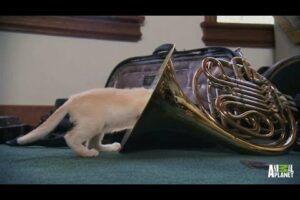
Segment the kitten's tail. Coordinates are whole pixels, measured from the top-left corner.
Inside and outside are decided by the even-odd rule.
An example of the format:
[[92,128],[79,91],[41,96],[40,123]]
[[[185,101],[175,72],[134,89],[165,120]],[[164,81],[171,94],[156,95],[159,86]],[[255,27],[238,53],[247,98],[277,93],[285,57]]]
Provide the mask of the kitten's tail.
[[56,128],[56,127],[68,113],[68,102],[66,102],[66,103],[59,107],[47,120],[38,127],[29,133],[17,139],[16,142],[21,145],[33,142],[39,139],[44,137]]

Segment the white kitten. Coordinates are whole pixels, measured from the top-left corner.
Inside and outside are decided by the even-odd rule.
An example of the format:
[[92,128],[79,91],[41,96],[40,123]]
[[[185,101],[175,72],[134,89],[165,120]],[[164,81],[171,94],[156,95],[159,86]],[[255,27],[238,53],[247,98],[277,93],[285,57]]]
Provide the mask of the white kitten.
[[[97,156],[100,151],[118,151],[121,147],[120,143],[106,144],[100,144],[105,134],[132,128],[144,109],[153,91],[152,89],[137,88],[131,89],[103,88],[105,89],[95,89],[80,93],[70,97],[69,100],[60,107],[42,124],[37,128],[29,133],[17,139],[16,142],[21,145],[35,141],[45,136],[53,130],[68,113],[70,117],[70,121],[74,123],[75,127],[66,133],[65,138],[67,145],[81,156],[88,157]],[[87,147],[83,145],[84,142],[88,143]]]

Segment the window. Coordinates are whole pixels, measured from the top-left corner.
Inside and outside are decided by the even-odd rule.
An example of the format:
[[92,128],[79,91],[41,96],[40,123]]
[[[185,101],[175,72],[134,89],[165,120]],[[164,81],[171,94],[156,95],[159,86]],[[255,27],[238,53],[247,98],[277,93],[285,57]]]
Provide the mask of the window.
[[205,21],[200,24],[203,30],[203,37],[202,39],[206,45],[211,46],[218,46],[251,47],[274,48],[274,18],[271,16],[205,16]]
[[142,35],[140,30],[140,26],[141,26],[144,20],[144,16],[0,16],[0,30],[13,31],[27,32],[44,34],[80,37],[102,39],[117,40],[136,41],[140,40]]
[[217,22],[220,23],[234,23],[251,24],[274,24],[274,17],[270,16],[217,16]]

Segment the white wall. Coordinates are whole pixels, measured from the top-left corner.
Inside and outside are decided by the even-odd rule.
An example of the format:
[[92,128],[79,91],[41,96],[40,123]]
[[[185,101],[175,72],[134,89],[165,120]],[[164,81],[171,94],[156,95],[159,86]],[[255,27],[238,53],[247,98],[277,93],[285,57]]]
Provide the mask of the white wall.
[[[56,98],[63,98],[75,93],[92,88],[99,87],[103,87],[110,73],[117,64],[123,60],[130,57],[151,54],[154,49],[159,45],[165,43],[175,43],[178,50],[200,48],[205,46],[202,41],[202,31],[199,24],[204,20],[204,16],[146,16],[145,22],[142,28],[143,37],[141,41],[137,42],[119,42],[113,41],[65,37],[41,35],[37,34],[19,33],[0,31],[0,104],[33,105],[53,105]],[[273,49],[253,48],[243,48],[244,56],[255,66],[271,65],[273,62]]]

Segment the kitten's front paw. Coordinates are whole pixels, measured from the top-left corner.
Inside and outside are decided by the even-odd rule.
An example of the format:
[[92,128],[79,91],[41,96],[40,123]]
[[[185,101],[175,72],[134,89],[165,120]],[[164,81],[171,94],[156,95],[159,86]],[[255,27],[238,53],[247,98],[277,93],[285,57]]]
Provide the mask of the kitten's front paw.
[[116,142],[112,144],[112,151],[120,151],[121,149],[121,144],[117,142]]
[[100,144],[99,148],[101,152],[102,151],[111,152],[116,151],[120,151],[121,147],[121,144],[117,142],[110,144]]
[[92,157],[96,157],[100,154],[99,153],[96,149],[90,149],[89,152],[89,156]]

